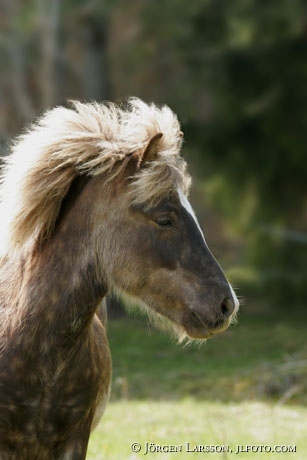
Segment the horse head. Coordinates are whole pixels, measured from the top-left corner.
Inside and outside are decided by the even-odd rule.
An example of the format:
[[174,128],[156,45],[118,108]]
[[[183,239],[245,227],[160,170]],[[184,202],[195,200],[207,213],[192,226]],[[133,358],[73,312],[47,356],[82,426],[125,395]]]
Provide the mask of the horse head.
[[53,236],[57,230],[67,251],[71,245],[85,251],[77,265],[81,278],[87,277],[82,267],[95,267],[99,276],[96,283],[155,314],[154,319],[168,318],[180,337],[207,338],[227,328],[235,316],[239,304],[234,292],[210,251],[188,199],[191,179],[186,170],[186,163],[180,153],[183,136],[176,116],[169,108],[146,104],[138,99],[130,99],[128,110],[112,105],[74,103],[74,110],[59,107],[50,111],[27,133],[16,144],[4,175],[3,202],[5,206],[1,216],[7,215],[4,231],[9,237],[4,246],[13,252],[26,245],[27,241],[58,246]]
[[[177,164],[166,168],[161,157],[161,148],[163,151],[163,133],[156,133],[145,146],[128,155],[124,170],[105,188],[98,186],[96,192],[96,214],[101,223],[96,229],[96,238],[101,256],[106,283],[113,292],[122,296],[126,303],[144,308],[154,320],[172,325],[179,339],[188,338],[206,339],[226,329],[234,319],[239,306],[236,295],[206,243],[203,233],[187,196],[187,183],[190,177],[182,173],[185,168],[185,162],[177,157]],[[181,170],[179,175],[183,181],[178,181],[172,167]],[[100,204],[107,202],[106,208]]]

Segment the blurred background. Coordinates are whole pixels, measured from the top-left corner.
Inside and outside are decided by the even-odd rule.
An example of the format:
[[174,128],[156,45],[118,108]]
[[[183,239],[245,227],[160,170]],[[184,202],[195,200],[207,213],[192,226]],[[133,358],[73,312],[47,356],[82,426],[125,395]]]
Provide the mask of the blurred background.
[[239,294],[249,300],[244,286],[255,287],[253,295],[263,295],[272,308],[305,308],[307,273],[306,257],[307,245],[307,154],[307,3],[303,0],[231,0],[196,0],[189,2],[181,0],[166,0],[162,4],[152,0],[65,0],[1,0],[0,34],[0,123],[1,155],[5,155],[8,141],[46,109],[57,104],[65,104],[68,99],[125,101],[129,96],[138,96],[147,101],[170,105],[181,121],[185,135],[184,152],[195,179],[192,200],[213,250],[234,282],[240,286]]
[[[257,397],[275,397],[279,400],[306,400],[307,355],[306,351],[307,239],[307,6],[306,0],[165,0],[161,2],[149,0],[1,0],[0,31],[0,124],[1,156],[7,154],[9,141],[47,108],[57,104],[66,104],[68,99],[125,101],[130,96],[138,96],[149,102],[169,105],[178,115],[185,135],[184,152],[194,179],[191,201],[196,210],[210,246],[244,301],[237,327],[229,332],[233,340],[241,337],[236,356],[248,349],[255,358],[259,350],[259,360],[251,364],[242,358],[237,364],[238,369],[246,364],[244,378],[235,377],[237,383],[221,386],[228,398]],[[129,348],[118,324],[114,333],[115,373],[114,397],[148,397],[151,389],[141,389],[135,373],[129,375],[129,358],[136,366],[137,344],[131,345],[128,359],[122,364],[123,354]],[[276,367],[269,373],[273,361],[279,366],[291,361],[292,365],[280,372]],[[219,350],[223,353],[236,344],[227,338]],[[259,369],[263,370],[266,380],[259,384]],[[160,393],[170,396],[170,390],[157,386]],[[199,386],[190,390],[205,397]],[[124,317],[126,333],[130,320]],[[153,369],[152,379],[158,370]]]

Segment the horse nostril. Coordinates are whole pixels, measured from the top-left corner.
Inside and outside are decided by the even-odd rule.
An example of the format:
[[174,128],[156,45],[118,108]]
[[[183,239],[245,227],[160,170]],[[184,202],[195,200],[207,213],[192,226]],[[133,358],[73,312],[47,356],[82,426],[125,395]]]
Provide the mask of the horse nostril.
[[233,301],[229,298],[225,298],[222,303],[221,306],[221,310],[222,316],[224,319],[228,319],[231,315],[234,310],[235,306]]

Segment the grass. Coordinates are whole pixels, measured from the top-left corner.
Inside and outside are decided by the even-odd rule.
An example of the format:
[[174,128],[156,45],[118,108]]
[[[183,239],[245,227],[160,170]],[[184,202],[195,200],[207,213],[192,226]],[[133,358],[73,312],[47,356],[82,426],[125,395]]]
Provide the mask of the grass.
[[[149,327],[145,321],[139,318],[127,318],[110,322],[108,332],[113,359],[113,388],[110,402],[103,420],[91,437],[88,455],[88,460],[113,459],[139,459],[144,457],[146,442],[161,445],[183,446],[183,452],[147,453],[157,459],[186,459],[214,457],[223,459],[234,458],[245,459],[250,453],[240,453],[235,456],[236,445],[284,445],[297,446],[297,453],[251,453],[254,459],[294,458],[300,460],[307,458],[307,394],[307,372],[306,321],[301,315],[276,313],[266,310],[259,313],[251,310],[247,313],[242,310],[238,326],[233,327],[227,332],[209,341],[200,347],[192,345],[186,347],[178,346],[166,335]],[[209,454],[185,452],[185,442],[190,442],[191,449],[194,445],[228,445],[234,452],[214,453]],[[143,450],[138,454],[131,451],[130,446],[132,442],[139,442]]]
[[[307,410],[299,407],[273,407],[267,403],[251,402],[222,404],[205,401],[199,402],[192,399],[186,399],[178,402],[128,401],[114,402],[109,405],[103,421],[93,434],[90,442],[88,460],[136,460],[144,457],[146,442],[161,446],[166,445],[182,446],[182,452],[172,453],[149,453],[148,458],[181,460],[186,459],[215,458],[228,459],[232,458],[245,459],[248,454],[244,453],[235,454],[238,445],[264,445],[273,447],[277,445],[296,446],[297,452],[285,454],[275,453],[253,453],[251,458],[266,460],[284,459],[305,460],[307,456]],[[186,442],[190,443],[190,450],[196,445],[206,445],[229,446],[233,453],[211,453],[206,456],[202,453],[186,453]],[[133,453],[130,446],[135,442],[141,444],[141,453]]]

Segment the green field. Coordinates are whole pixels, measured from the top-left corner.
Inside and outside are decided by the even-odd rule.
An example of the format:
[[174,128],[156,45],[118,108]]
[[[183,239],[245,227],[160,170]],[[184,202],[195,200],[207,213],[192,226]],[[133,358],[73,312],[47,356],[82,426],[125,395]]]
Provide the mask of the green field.
[[[205,401],[199,402],[192,399],[187,399],[176,402],[158,401],[132,401],[114,402],[109,405],[104,420],[93,434],[90,444],[88,458],[100,460],[135,459],[147,458],[158,459],[188,459],[215,458],[225,459],[235,458],[244,459],[250,456],[254,459],[285,459],[306,460],[307,454],[307,409],[296,407],[273,407],[267,403],[251,402],[222,404]],[[275,445],[286,446],[296,446],[297,453],[242,453],[236,454],[237,445],[262,445],[269,446],[273,449]],[[190,451],[196,445],[205,445],[228,446],[234,452],[212,453],[200,453],[186,452],[186,442]],[[182,446],[182,452],[172,453],[149,453],[145,456],[146,442],[161,446]],[[140,453],[132,453],[130,446],[135,442],[139,443],[142,449]]]
[[[221,458],[285,459],[305,460],[307,456],[307,366],[306,323],[300,316],[263,311],[259,313],[242,309],[239,323],[224,334],[209,341],[201,346],[191,345],[184,347],[176,344],[166,335],[152,328],[145,320],[138,318],[128,318],[110,321],[108,332],[113,359],[113,385],[111,399],[104,417],[91,437],[88,455],[88,460],[109,459],[120,460],[148,458],[165,459]],[[265,446],[262,450],[276,447],[289,452],[259,452],[241,452],[236,455],[237,445]],[[219,452],[192,452],[194,448],[201,450],[214,445]],[[132,453],[131,443],[140,443],[140,453]],[[146,454],[146,443],[152,443],[150,452]]]

